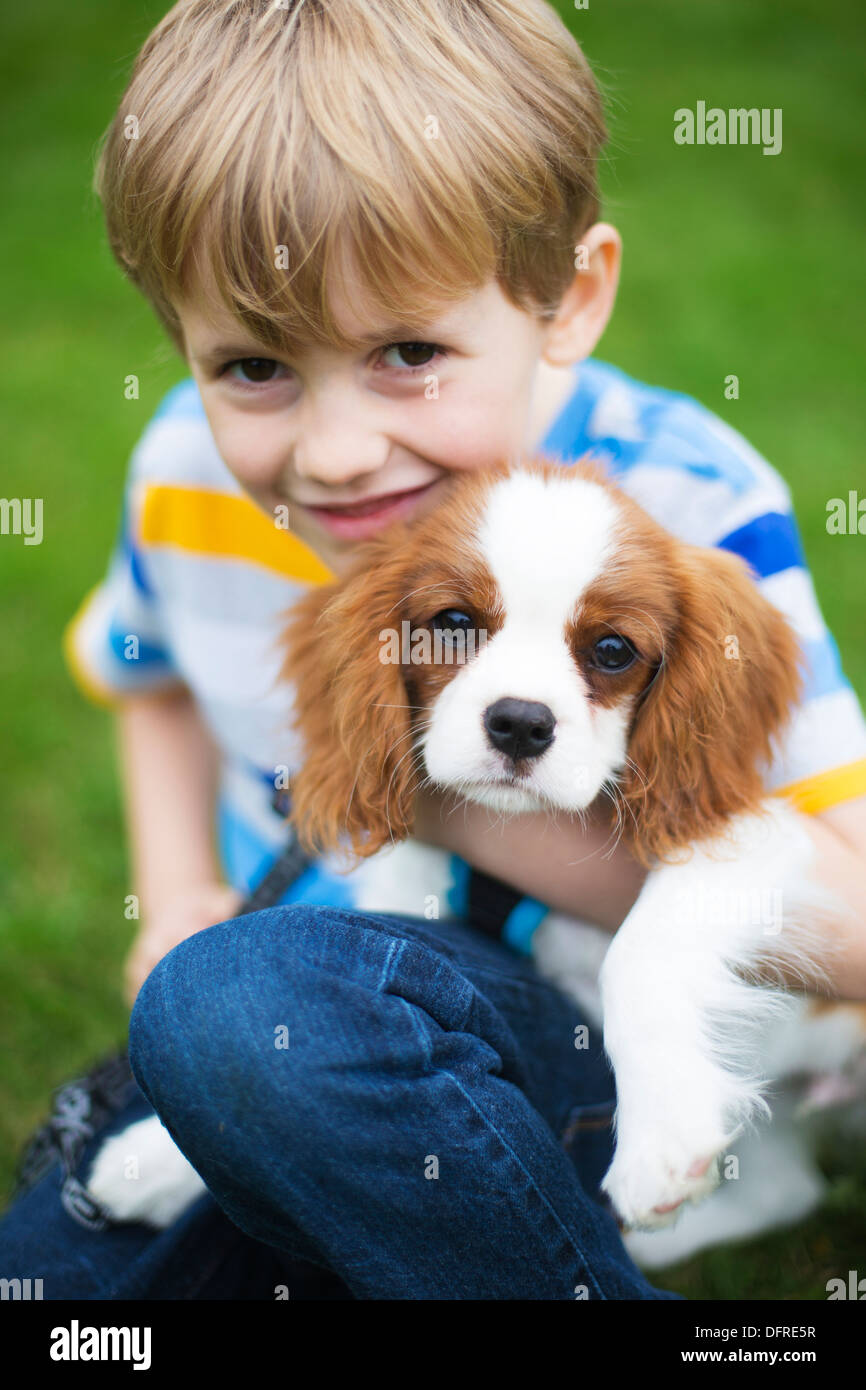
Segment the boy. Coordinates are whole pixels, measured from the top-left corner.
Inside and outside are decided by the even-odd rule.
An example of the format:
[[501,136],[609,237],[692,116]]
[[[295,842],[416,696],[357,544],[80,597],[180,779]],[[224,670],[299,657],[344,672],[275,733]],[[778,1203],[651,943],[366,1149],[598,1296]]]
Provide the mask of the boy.
[[[148,38],[101,157],[99,179],[114,254],[153,304],[194,375],[169,396],[135,452],[121,541],[109,574],[70,630],[69,655],[96,692],[120,699],[135,876],[144,922],[130,960],[131,1058],[141,1087],[214,1193],[158,1238],[138,1227],[89,1235],[54,1221],[45,1296],[268,1296],[274,1282],[336,1298],[658,1297],[626,1258],[609,1215],[592,1199],[608,1148],[613,1085],[598,1052],[573,1052],[574,1006],[537,979],[529,963],[474,931],[464,901],[442,922],[413,919],[365,915],[352,909],[351,882],[315,867],[286,895],[291,907],[220,925],[279,852],[286,826],[272,804],[275,781],[298,763],[288,729],[292,695],[278,684],[281,615],[305,587],[343,569],[360,541],[398,516],[419,517],[437,501],[448,473],[539,450],[567,463],[592,448],[662,523],[693,541],[739,550],[806,639],[813,679],[770,780],[808,811],[824,874],[856,911],[866,886],[866,726],[811,593],[783,481],[736,435],[692,401],[643,386],[590,358],[614,306],[621,247],[616,229],[598,221],[595,164],[605,136],[597,90],[575,42],[544,0],[327,0],[274,3],[184,0]],[[486,812],[427,794],[418,798],[418,833],[522,894],[616,930],[638,893],[643,875],[622,851],[602,859],[606,828],[523,816],[491,832]],[[866,939],[857,922],[834,936],[833,984],[866,997]],[[14,1208],[3,1229],[16,1252],[50,1215],[43,1184]],[[211,843],[215,765],[220,775],[220,862]],[[586,1142],[599,1118],[608,1122],[601,1152]],[[115,1128],[147,1111],[136,1096]],[[284,1055],[272,1041],[283,1026],[292,1040]]]

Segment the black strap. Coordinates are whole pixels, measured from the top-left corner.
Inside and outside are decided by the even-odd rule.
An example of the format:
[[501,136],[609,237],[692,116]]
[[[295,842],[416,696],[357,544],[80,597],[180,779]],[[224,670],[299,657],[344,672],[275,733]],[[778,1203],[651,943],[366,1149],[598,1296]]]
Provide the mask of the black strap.
[[274,906],[279,902],[289,887],[309,868],[313,861],[300,848],[294,833],[291,840],[257,886],[248,896],[240,908],[238,915],[245,915]]
[[[471,866],[467,887],[467,920],[472,927],[495,939],[500,939],[506,920],[524,896],[503,882]],[[286,891],[314,862],[300,848],[293,833],[289,843],[259,884],[250,894],[239,911],[240,916],[273,906],[280,902]],[[287,792],[278,792],[274,798],[274,806],[282,814],[288,814],[289,804]]]
[[[506,922],[512,911],[523,899],[523,895],[503,882],[471,866],[467,886],[467,920],[472,927],[495,939],[500,939]],[[294,837],[242,906],[238,915],[244,915],[276,905],[290,886],[299,878],[314,861],[304,854]]]
[[475,868],[471,868],[468,880],[467,895],[467,917],[469,925],[495,939],[500,939],[506,920],[524,896],[499,880]]
[[87,1075],[69,1082],[54,1093],[52,1115],[27,1143],[17,1166],[14,1198],[26,1193],[59,1161],[62,1169],[61,1202],[68,1215],[79,1224],[89,1229],[101,1230],[112,1223],[76,1176],[78,1166],[84,1147],[134,1093],[135,1085],[126,1052],[122,1051],[103,1058],[93,1066]]
[[[472,927],[495,939],[500,939],[506,921],[513,910],[523,899],[523,895],[501,881],[475,868],[470,868],[467,890],[467,920]],[[302,875],[313,862],[293,839],[240,909],[239,916],[276,905],[293,882]]]

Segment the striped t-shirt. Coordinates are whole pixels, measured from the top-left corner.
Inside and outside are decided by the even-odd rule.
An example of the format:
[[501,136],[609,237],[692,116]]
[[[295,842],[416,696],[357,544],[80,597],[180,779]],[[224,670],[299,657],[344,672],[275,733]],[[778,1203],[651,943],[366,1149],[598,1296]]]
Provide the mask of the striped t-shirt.
[[[299,750],[291,727],[292,690],[278,680],[285,613],[304,591],[333,577],[306,544],[278,526],[246,497],[217,452],[194,381],[187,379],[167,394],[132,454],[120,535],[105,579],[89,594],[67,630],[65,647],[70,664],[86,692],[110,705],[125,693],[155,690],[181,682],[191,690],[222,755],[218,839],[226,879],[243,892],[259,881],[287,839],[286,822],[273,807],[274,787],[296,769]],[[807,687],[767,780],[769,790],[786,793],[804,812],[813,813],[866,792],[866,721],[819,608],[803,554],[787,486],[773,468],[734,430],[688,396],[641,384],[608,364],[590,359],[575,370],[575,389],[536,452],[567,465],[587,453],[603,460],[618,483],[660,523],[686,542],[734,550],[751,565],[761,590],[791,621],[806,651]],[[352,877],[333,873],[325,861],[311,868],[284,899],[352,907]]]

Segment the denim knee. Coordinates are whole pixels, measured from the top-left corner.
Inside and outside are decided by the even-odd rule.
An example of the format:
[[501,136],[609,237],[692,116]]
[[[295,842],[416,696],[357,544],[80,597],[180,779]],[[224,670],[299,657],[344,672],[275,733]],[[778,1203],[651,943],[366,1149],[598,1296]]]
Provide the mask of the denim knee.
[[316,970],[291,968],[292,934],[309,909],[292,906],[267,910],[223,923],[187,938],[164,957],[145,982],[136,1001],[130,1021],[129,1053],[137,1079],[156,1104],[177,1095],[205,1097],[210,1079],[219,1076],[221,1087],[231,1091],[233,1082],[242,1097],[265,1061],[291,1050],[294,1064],[300,1063],[302,1035],[291,1024],[297,1019],[296,995],[302,977],[306,1009],[317,999]]
[[388,1054],[387,1029],[369,1024],[373,998],[399,945],[385,929],[367,930],[356,914],[338,909],[297,905],[270,909],[214,926],[181,942],[156,967],[141,989],[130,1020],[129,1057],[138,1083],[186,1153],[197,1146],[201,1134],[219,1135],[221,1148],[231,1132],[240,1142],[278,1108],[295,1116],[297,1129],[311,1147],[333,1135],[332,1115],[342,1108],[348,1075]]

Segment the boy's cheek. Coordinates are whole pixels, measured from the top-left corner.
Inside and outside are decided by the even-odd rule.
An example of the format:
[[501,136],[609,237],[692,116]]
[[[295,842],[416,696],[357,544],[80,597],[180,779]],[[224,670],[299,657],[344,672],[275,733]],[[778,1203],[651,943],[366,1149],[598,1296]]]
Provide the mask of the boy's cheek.
[[285,468],[286,440],[263,419],[246,412],[240,412],[215,399],[212,393],[199,388],[211,433],[220,456],[234,478],[262,509],[273,514],[279,480]]

